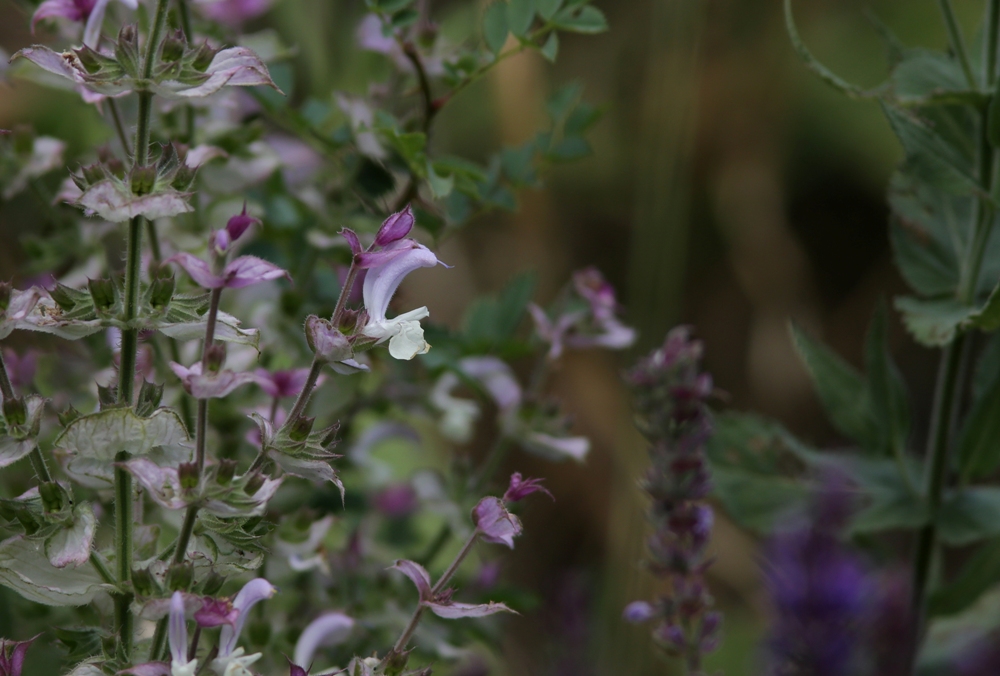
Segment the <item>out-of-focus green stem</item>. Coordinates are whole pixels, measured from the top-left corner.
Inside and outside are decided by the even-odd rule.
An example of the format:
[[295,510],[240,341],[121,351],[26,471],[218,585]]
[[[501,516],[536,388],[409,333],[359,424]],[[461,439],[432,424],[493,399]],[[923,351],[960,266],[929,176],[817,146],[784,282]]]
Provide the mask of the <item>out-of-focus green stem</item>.
[[950,0],[938,0],[945,23],[952,49],[958,59],[964,75],[970,87],[976,90],[977,84],[972,69],[967,49]]

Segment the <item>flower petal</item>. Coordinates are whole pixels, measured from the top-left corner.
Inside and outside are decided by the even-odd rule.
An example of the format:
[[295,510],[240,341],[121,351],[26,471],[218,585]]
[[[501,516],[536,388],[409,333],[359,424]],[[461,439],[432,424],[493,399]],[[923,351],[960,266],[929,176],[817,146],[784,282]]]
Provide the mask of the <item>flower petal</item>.
[[316,653],[320,647],[341,644],[347,639],[354,627],[354,620],[345,614],[338,612],[331,612],[323,615],[314,620],[304,629],[295,646],[294,659],[294,664],[310,666]]
[[226,625],[222,627],[219,640],[220,657],[225,657],[233,654],[236,648],[236,643],[250,609],[258,602],[272,597],[278,590],[265,579],[258,577],[247,583],[236,596],[233,603],[234,608],[239,611],[239,615],[234,626]]
[[242,256],[227,264],[222,275],[224,286],[228,288],[241,288],[261,282],[268,281],[284,277],[290,280],[290,275],[283,269],[265,260],[252,256]]
[[501,612],[517,613],[503,603],[492,602],[485,604],[472,604],[453,602],[446,604],[427,602],[423,604],[430,609],[434,614],[445,619],[472,618],[484,617]]
[[424,567],[417,563],[409,560],[397,560],[392,568],[399,571],[408,577],[414,584],[417,588],[421,601],[428,601],[431,597],[431,580],[429,574]]
[[165,260],[164,264],[171,263],[175,263],[181,266],[200,287],[211,289],[218,288],[223,285],[223,280],[214,274],[209,263],[189,253],[181,252]]

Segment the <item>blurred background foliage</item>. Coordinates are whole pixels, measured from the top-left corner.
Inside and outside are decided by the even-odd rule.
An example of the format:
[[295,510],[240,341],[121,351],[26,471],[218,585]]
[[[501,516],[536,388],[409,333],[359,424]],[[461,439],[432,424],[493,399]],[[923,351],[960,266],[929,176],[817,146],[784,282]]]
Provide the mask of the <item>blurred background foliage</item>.
[[[904,289],[890,262],[883,191],[900,151],[875,103],[850,102],[809,74],[791,51],[778,0],[618,0],[597,3],[609,18],[611,32],[595,37],[566,35],[555,67],[531,52],[511,59],[461,95],[439,118],[433,143],[442,151],[483,160],[502,146],[522,143],[544,124],[546,99],[567,80],[582,83],[587,100],[600,106],[604,116],[591,133],[592,157],[553,170],[543,188],[521,193],[517,213],[491,212],[445,243],[439,256],[456,267],[447,276],[427,274],[410,281],[406,293],[426,301],[436,321],[455,326],[472,298],[498,289],[518,271],[537,270],[541,301],[551,298],[573,268],[597,264],[619,290],[630,319],[642,333],[631,357],[592,352],[569,355],[553,386],[575,416],[575,428],[595,440],[587,465],[551,465],[518,454],[508,468],[545,477],[558,502],[534,511],[510,564],[509,576],[539,596],[536,610],[509,623],[503,651],[504,673],[530,675],[664,673],[664,662],[652,653],[646,628],[624,625],[619,614],[627,601],[647,595],[652,581],[641,569],[645,505],[635,479],[646,462],[644,445],[633,430],[619,372],[629,358],[649,349],[676,323],[692,323],[707,345],[706,364],[731,407],[772,415],[805,440],[824,447],[842,442],[824,419],[790,342],[786,323],[793,318],[855,364],[860,364],[864,330],[878,301]],[[905,44],[941,47],[946,41],[935,0],[799,0],[794,5],[802,36],[816,56],[848,80],[870,85],[881,81],[887,63],[870,15],[890,25]],[[250,29],[273,26],[296,50],[292,96],[327,98],[332,90],[361,93],[389,67],[382,58],[354,48],[354,30],[365,9],[362,0],[282,0]],[[757,643],[766,625],[756,544],[721,516],[715,532],[712,588],[726,616],[722,646],[706,666],[731,676],[758,673]],[[110,133],[97,114],[72,96],[14,81],[0,85],[0,129],[27,122],[40,133],[71,139],[68,156]],[[26,194],[0,210],[0,277],[12,278],[22,255],[19,242],[39,227],[39,205]],[[917,420],[926,419],[934,370],[932,352],[914,345],[895,324],[891,333],[894,354],[914,392]],[[28,15],[10,0],[0,0],[0,47],[9,54],[47,35],[30,36]],[[482,7],[466,0],[432,0],[432,11],[446,34],[469,34]],[[983,3],[957,0],[957,7],[970,36]],[[18,622],[0,607],[0,635]]]

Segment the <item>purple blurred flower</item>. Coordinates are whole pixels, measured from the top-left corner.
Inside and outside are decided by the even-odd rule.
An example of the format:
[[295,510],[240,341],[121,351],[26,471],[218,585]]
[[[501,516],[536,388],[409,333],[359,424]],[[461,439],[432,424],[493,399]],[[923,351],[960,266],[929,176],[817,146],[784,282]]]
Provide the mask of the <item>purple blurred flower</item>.
[[[75,22],[86,22],[83,37],[83,45],[96,49],[105,14],[110,0],[45,0],[38,7],[32,17],[31,28],[33,33],[38,21],[49,18],[63,18]],[[119,0],[125,5],[134,11],[138,6],[138,0]]]
[[416,511],[419,506],[416,492],[410,484],[405,482],[390,485],[377,492],[372,500],[376,509],[385,516],[392,518],[399,518],[404,517]]
[[33,383],[37,367],[37,352],[31,348],[22,355],[18,355],[12,348],[3,348],[3,355],[9,378],[13,387],[18,390],[28,387]]
[[37,637],[37,636],[25,641],[10,641],[6,639],[0,639],[0,676],[22,676],[22,672],[26,653],[28,649]]
[[170,367],[180,380],[185,390],[194,397],[198,399],[219,398],[224,397],[240,386],[255,382],[257,377],[255,373],[249,372],[238,373],[227,370],[213,371],[203,374],[201,362],[196,363],[190,367],[185,367],[175,362],[170,362]]
[[872,610],[872,600],[875,590],[863,561],[839,540],[839,531],[843,528],[848,501],[844,485],[830,479],[817,498],[808,521],[799,527],[773,537],[767,549],[766,585],[773,605],[775,616],[769,642],[773,674],[806,673],[821,676],[840,676],[854,673],[854,663],[862,646]]
[[658,615],[651,604],[645,601],[633,601],[627,605],[623,612],[623,619],[630,623],[636,624],[643,623],[652,619]]
[[554,500],[554,496],[546,489],[541,485],[542,479],[533,478],[523,479],[521,473],[513,473],[510,478],[509,486],[503,497],[503,501],[508,503],[517,502],[531,494],[537,492],[543,492]]
[[220,273],[216,274],[209,263],[189,253],[182,252],[167,259],[163,263],[176,263],[182,267],[198,285],[208,289],[227,288],[243,288],[251,285],[284,277],[290,279],[287,272],[271,263],[252,256],[241,256],[228,263]]
[[275,398],[279,398],[298,395],[305,383],[309,372],[309,368],[269,371],[260,367],[254,373],[257,383],[268,396]]
[[232,26],[238,26],[246,21],[257,17],[267,12],[275,0],[197,0],[198,4],[205,15],[211,19]]

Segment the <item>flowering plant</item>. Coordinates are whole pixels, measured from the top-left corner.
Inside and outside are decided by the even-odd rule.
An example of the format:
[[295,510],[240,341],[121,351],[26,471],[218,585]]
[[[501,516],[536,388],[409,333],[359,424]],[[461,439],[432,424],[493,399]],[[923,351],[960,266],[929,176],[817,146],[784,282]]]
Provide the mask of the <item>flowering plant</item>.
[[[268,0],[46,0],[35,7],[31,27],[58,26],[62,47],[32,46],[15,54],[7,75],[67,90],[106,119],[115,136],[109,144],[67,153],[67,143],[22,129],[0,138],[0,189],[5,200],[29,188],[44,199],[49,239],[72,246],[43,247],[27,259],[14,284],[0,284],[0,340],[27,331],[44,334],[29,354],[4,349],[1,365],[0,583],[29,604],[47,606],[53,631],[37,639],[67,648],[54,667],[71,676],[111,675],[429,674],[433,659],[452,661],[471,651],[472,635],[495,635],[495,615],[519,609],[460,591],[485,543],[512,547],[523,529],[518,502],[543,488],[537,479],[498,480],[502,461],[514,447],[553,459],[583,461],[589,446],[545,392],[546,374],[566,348],[626,348],[635,336],[619,319],[613,290],[595,269],[579,272],[562,297],[573,301],[547,310],[532,304],[534,277],[519,276],[497,297],[477,301],[462,332],[429,324],[426,306],[398,313],[391,305],[409,274],[444,265],[433,248],[484,210],[515,207],[515,190],[536,182],[545,166],[586,152],[585,132],[598,116],[573,87],[560,92],[551,105],[552,127],[521,148],[502,151],[487,165],[439,154],[429,140],[435,121],[449,102],[506,58],[531,49],[554,61],[562,32],[595,33],[606,29],[603,14],[584,0],[510,0],[485,7],[476,36],[456,47],[444,40],[425,1],[369,0],[357,31],[359,48],[381,54],[392,73],[362,98],[337,93],[327,102],[293,103],[288,48],[242,28],[270,9]],[[29,640],[0,645],[0,673],[30,673]],[[478,459],[467,451],[475,429],[494,436],[493,450]],[[526,387],[509,361],[534,357],[535,371]],[[124,265],[104,253],[111,240],[122,243]],[[483,411],[495,409],[496,425],[478,425]],[[408,455],[407,462],[387,462],[386,448]]]

